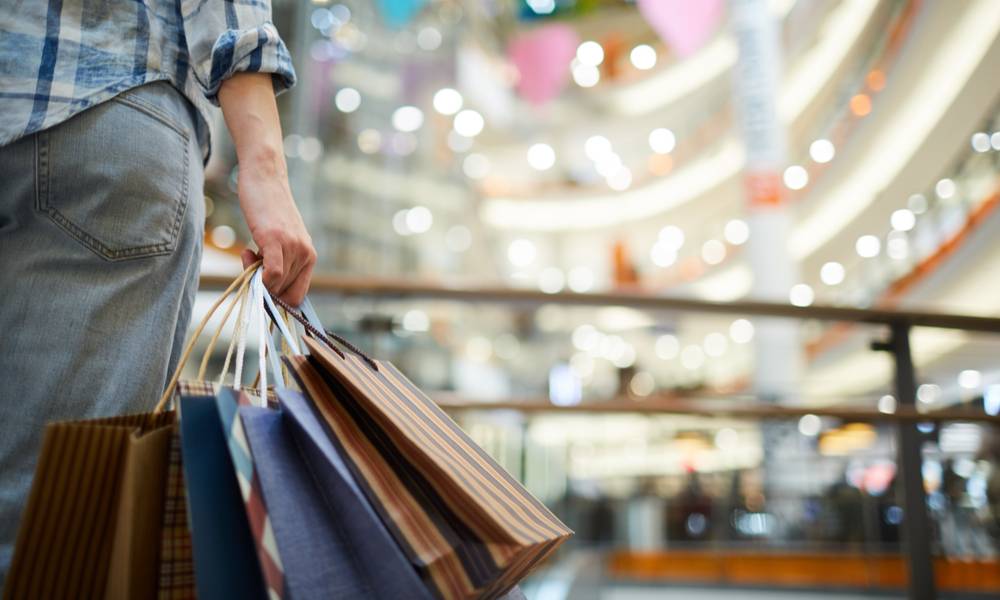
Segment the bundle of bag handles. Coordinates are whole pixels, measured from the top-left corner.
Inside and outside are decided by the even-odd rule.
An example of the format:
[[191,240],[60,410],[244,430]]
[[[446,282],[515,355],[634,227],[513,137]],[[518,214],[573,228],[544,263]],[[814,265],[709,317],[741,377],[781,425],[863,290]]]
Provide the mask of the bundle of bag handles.
[[[195,345],[209,322],[226,300],[232,296],[222,315],[221,322],[209,341],[200,363],[196,379],[204,382],[209,359],[222,332],[235,309],[239,307],[235,328],[226,356],[222,372],[218,379],[218,385],[223,385],[235,350],[235,368],[233,388],[240,390],[247,336],[251,326],[255,326],[258,339],[259,384],[259,403],[266,405],[269,369],[272,376],[274,388],[284,389],[281,364],[276,342],[283,343],[288,352],[294,355],[302,354],[300,344],[279,311],[279,307],[301,325],[305,334],[321,341],[342,358],[346,358],[338,344],[358,356],[374,370],[378,370],[377,363],[349,341],[336,334],[326,331],[308,298],[296,309],[280,299],[273,299],[262,282],[261,260],[245,269],[215,301],[192,333],[170,380],[154,409],[155,414],[165,410],[176,390],[181,373],[188,361]],[[269,322],[276,327],[271,335]]]

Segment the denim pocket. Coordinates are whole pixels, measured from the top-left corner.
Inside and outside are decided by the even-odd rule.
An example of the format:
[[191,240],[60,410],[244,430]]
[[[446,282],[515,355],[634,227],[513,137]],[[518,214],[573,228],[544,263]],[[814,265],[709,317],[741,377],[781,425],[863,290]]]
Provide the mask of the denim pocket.
[[153,103],[144,101],[140,89],[135,93],[124,94],[81,113],[54,128],[39,133],[37,140],[37,192],[36,207],[64,231],[104,259],[115,261],[170,254],[176,246],[188,198],[190,133],[175,122],[167,112]]

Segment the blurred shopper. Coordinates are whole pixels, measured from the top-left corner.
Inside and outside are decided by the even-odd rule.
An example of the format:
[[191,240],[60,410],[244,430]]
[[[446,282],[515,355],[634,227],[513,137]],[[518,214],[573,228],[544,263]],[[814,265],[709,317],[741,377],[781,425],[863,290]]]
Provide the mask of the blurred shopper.
[[849,544],[860,544],[864,542],[864,507],[863,496],[860,490],[849,483],[845,471],[842,476],[826,490],[825,497],[827,501],[827,508],[826,512],[829,516],[828,524],[830,537],[833,541]]
[[901,542],[900,525],[902,521],[903,511],[899,503],[899,477],[894,474],[887,487],[877,501],[878,521],[879,539],[881,543],[893,546],[897,546]]
[[690,471],[687,476],[686,484],[677,496],[670,501],[670,528],[672,538],[688,541],[698,541],[708,539],[712,525],[713,499],[704,491],[698,472]]
[[990,430],[984,445],[983,459],[989,463],[989,473],[987,477],[985,515],[986,513],[986,527],[993,540],[995,549],[1000,552],[1000,428],[995,427]]
[[635,493],[628,500],[626,507],[628,544],[630,549],[644,551],[656,550],[663,547],[664,519],[665,504],[663,498],[659,495],[655,479],[651,477],[645,477],[640,480]]
[[956,472],[954,463],[951,459],[944,461],[941,488],[945,502],[938,516],[942,548],[947,556],[960,558],[979,557],[991,557],[994,553],[993,546],[968,493],[968,479]]
[[[295,304],[307,291],[316,255],[289,189],[274,94],[292,86],[296,77],[286,48],[271,22],[269,0],[208,1],[204,0],[108,0],[96,3],[79,0],[24,0],[0,4],[0,241],[0,374],[0,580],[8,568],[17,523],[29,486],[44,423],[150,410],[177,361],[190,316],[199,270],[204,221],[203,164],[209,153],[207,114],[211,104],[220,105],[235,144],[240,165],[238,188],[243,212],[264,263],[264,280],[272,292]],[[247,251],[244,262],[258,257]]]

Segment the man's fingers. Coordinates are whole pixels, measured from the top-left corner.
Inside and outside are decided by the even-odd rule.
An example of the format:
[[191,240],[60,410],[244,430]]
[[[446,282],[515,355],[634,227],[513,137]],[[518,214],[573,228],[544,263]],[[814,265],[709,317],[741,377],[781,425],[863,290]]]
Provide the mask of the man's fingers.
[[287,276],[285,260],[282,245],[275,243],[262,248],[260,253],[263,258],[263,271],[262,280],[269,292],[274,296],[281,296],[284,292],[287,285],[285,280]]
[[260,256],[251,249],[247,248],[241,252],[241,258],[244,270],[249,267],[260,259]]
[[312,259],[305,261],[300,270],[295,274],[292,282],[281,297],[285,302],[293,306],[299,306],[305,298],[308,290],[315,261]]
[[262,258],[263,262],[263,282],[272,296],[286,301],[296,306],[302,303],[309,286],[309,282],[316,259],[316,253],[307,234],[303,236],[268,236],[269,240],[263,243],[258,253],[245,251],[242,256],[245,265]]

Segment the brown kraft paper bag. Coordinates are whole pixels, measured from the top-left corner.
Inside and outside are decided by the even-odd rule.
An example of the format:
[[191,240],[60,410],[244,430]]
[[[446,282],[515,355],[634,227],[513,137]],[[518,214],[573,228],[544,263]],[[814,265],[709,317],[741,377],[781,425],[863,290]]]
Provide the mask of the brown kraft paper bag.
[[154,598],[157,593],[164,503],[171,439],[175,434],[175,412],[124,416],[87,421],[51,423],[47,425],[28,503],[20,525],[14,555],[3,596],[5,600],[48,598]]

